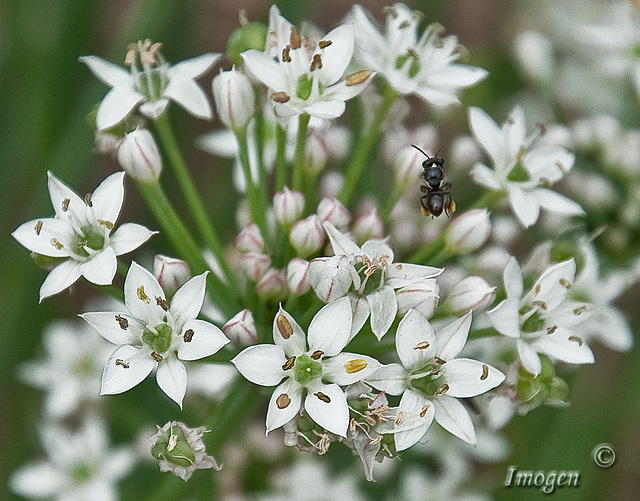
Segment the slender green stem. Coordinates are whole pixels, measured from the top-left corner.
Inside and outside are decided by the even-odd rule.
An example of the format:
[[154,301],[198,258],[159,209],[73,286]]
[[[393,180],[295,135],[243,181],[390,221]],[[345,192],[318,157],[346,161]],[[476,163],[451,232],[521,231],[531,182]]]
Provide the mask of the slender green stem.
[[286,130],[277,124],[276,129],[277,157],[276,158],[276,191],[282,191],[286,183],[287,168],[286,161]]
[[395,206],[405,192],[405,187],[397,183],[394,183],[394,187],[392,192],[389,196],[384,206],[379,209],[378,213],[382,220],[386,222]]
[[213,253],[217,260],[227,281],[233,284],[233,276],[226,260],[224,250],[214,229],[192,179],[174,134],[166,112],[155,120],[155,126],[171,164],[190,211],[195,221],[199,231],[206,244]]
[[444,232],[440,232],[437,238],[432,241],[428,244],[422,247],[409,257],[408,262],[415,263],[431,263],[431,259],[441,251],[445,246],[445,239]]
[[308,127],[310,119],[310,115],[304,113],[299,115],[298,129],[297,134],[296,147],[292,175],[292,189],[302,191],[305,156]]
[[360,141],[355,145],[355,151],[346,170],[345,182],[338,198],[345,206],[347,206],[365,168],[367,159],[379,139],[383,122],[396,99],[398,94],[391,86],[387,86],[385,90],[382,103],[377,110],[368,133],[362,137]]

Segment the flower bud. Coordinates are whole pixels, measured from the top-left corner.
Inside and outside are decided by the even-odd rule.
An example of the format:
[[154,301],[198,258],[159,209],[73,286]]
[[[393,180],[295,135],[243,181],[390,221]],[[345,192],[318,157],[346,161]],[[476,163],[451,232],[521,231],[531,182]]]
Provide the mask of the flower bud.
[[332,223],[337,229],[345,229],[351,220],[351,215],[347,208],[343,205],[334,197],[324,197],[319,204],[316,213],[320,219],[321,222],[328,221]]
[[259,228],[254,222],[245,227],[238,235],[235,240],[236,248],[244,252],[248,252],[261,253],[264,249],[264,241]]
[[328,149],[324,139],[312,130],[308,136],[306,144],[304,170],[308,173],[314,175],[322,171],[328,162]]
[[154,257],[153,270],[153,274],[168,297],[170,297],[185,283],[191,278],[191,273],[188,264],[182,260],[158,254]]
[[249,309],[243,309],[226,323],[223,326],[221,330],[236,346],[247,346],[255,344],[257,341],[257,332],[252,314]]
[[254,282],[259,281],[267,271],[271,264],[271,260],[270,256],[264,254],[253,252],[247,252],[241,256],[241,265],[247,277]]
[[227,56],[234,64],[239,65],[243,62],[242,58],[240,54],[248,50],[253,49],[263,52],[265,49],[265,41],[267,38],[267,28],[264,24],[257,22],[248,22],[245,20],[231,35],[228,40],[227,47]]
[[319,298],[326,303],[343,296],[347,293],[352,283],[349,261],[345,255],[336,255],[336,256],[313,259],[309,264],[309,281],[310,285]]
[[426,318],[430,318],[434,314],[438,304],[439,296],[439,287],[438,282],[434,279],[423,279],[409,285],[401,288],[396,291],[396,297],[398,305],[398,315],[403,316],[412,308],[416,310]]
[[366,213],[358,218],[354,223],[353,232],[356,237],[356,242],[361,243],[371,239],[378,239],[383,237],[384,233],[384,225],[380,217],[377,213],[377,209],[374,207]]
[[139,182],[146,183],[154,183],[158,181],[162,168],[162,159],[154,138],[150,131],[146,129],[137,128],[125,136],[118,147],[117,154],[118,160],[123,169],[130,177]]
[[285,270],[279,270],[271,267],[264,275],[256,285],[256,289],[259,296],[264,299],[281,300],[287,296],[288,290],[286,275]]
[[452,287],[446,300],[444,301],[443,306],[448,313],[455,316],[461,316],[472,310],[476,311],[485,308],[495,300],[495,287],[490,286],[481,276],[467,276],[461,280]]
[[236,71],[234,66],[230,71],[222,71],[213,79],[212,86],[213,95],[219,118],[226,127],[236,132],[246,128],[255,113],[255,99],[253,87],[249,79],[243,72]]
[[290,190],[285,186],[284,191],[275,193],[273,202],[276,218],[285,228],[290,228],[295,222],[299,220],[304,209],[305,201],[304,195],[301,192]]
[[151,438],[154,442],[150,453],[159,461],[160,471],[165,472],[169,471],[187,482],[194,470],[211,468],[217,471],[221,469],[213,457],[206,454],[202,438],[205,428],[201,427],[193,429],[180,422],[172,421],[161,427],[157,426],[158,432]]
[[466,212],[455,218],[448,227],[445,234],[445,239],[447,247],[450,251],[460,255],[474,251],[480,248],[488,239],[491,233],[491,223],[487,209],[474,209]]
[[300,257],[305,257],[319,250],[323,245],[325,238],[325,233],[318,216],[314,214],[295,223],[292,228],[289,235],[289,241]]
[[393,167],[396,178],[396,183],[401,186],[406,187],[413,185],[420,176],[422,163],[425,159],[424,155],[418,150],[411,146],[407,146],[399,150],[393,159]]
[[301,295],[310,290],[308,267],[309,269],[309,262],[300,258],[294,258],[287,264],[286,274],[289,291],[295,295]]

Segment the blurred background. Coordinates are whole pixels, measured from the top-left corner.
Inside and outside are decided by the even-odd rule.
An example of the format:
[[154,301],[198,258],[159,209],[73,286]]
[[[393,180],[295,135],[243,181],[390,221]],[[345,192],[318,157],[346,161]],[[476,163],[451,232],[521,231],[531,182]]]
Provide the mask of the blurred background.
[[[92,191],[106,175],[119,169],[116,163],[93,152],[94,137],[84,117],[108,90],[77,58],[91,53],[121,65],[128,43],[145,38],[163,42],[163,55],[173,63],[210,51],[225,53],[228,36],[239,26],[238,11],[245,8],[248,19],[266,22],[269,3],[258,1],[185,0],[180,2],[156,0],[94,2],[83,0],[3,0],[0,4],[0,240],[0,379],[3,383],[0,398],[0,499],[18,499],[6,488],[9,474],[28,460],[42,456],[35,429],[40,422],[42,393],[19,382],[15,376],[18,363],[42,356],[42,331],[51,318],[74,318],[93,290],[80,281],[70,294],[64,293],[38,304],[38,290],[46,273],[33,264],[28,253],[9,234],[22,222],[52,213],[45,174],[50,171],[81,193]],[[537,499],[545,496],[538,488],[512,490],[502,487],[510,464],[521,470],[572,470],[581,472],[581,487],[554,492],[555,499],[636,500],[640,476],[640,349],[637,345],[624,355],[595,345],[596,365],[580,367],[571,383],[570,406],[565,409],[540,408],[514,420],[507,433],[513,445],[509,458],[498,465],[484,466],[483,485],[498,499]],[[470,52],[470,64],[488,69],[491,77],[463,97],[464,107],[476,105],[494,113],[509,110],[499,97],[516,91],[522,82],[512,56],[511,39],[524,22],[525,4],[503,0],[429,1],[406,2],[425,14],[425,22],[439,21],[449,34],[456,34]],[[198,184],[211,194],[205,197],[209,209],[233,220],[234,201],[230,178],[230,161],[219,160],[188,146],[193,138],[219,125],[192,119],[176,106],[170,111],[189,163],[197,169]],[[327,31],[338,23],[352,5],[339,0],[312,1],[288,0],[278,2],[282,15],[295,24],[307,19]],[[155,229],[154,223],[133,187],[129,185],[120,221],[134,221]],[[135,478],[129,477],[121,490],[123,499],[135,499],[141,485],[153,485],[162,478],[153,464]],[[603,470],[594,464],[591,451],[599,443],[610,443],[616,453],[616,464]],[[640,289],[635,285],[618,303],[623,311],[635,314],[633,329],[638,330],[637,302]],[[132,440],[132,430],[119,429],[119,416],[109,415],[113,442]],[[380,20],[385,1],[366,0],[359,2]],[[375,499],[382,499],[379,487],[370,484],[360,486]],[[426,118],[424,106],[416,101],[416,122]],[[214,494],[199,494],[175,499],[216,499]],[[175,408],[158,409],[158,415],[176,418]],[[230,238],[236,229],[231,225],[222,229],[224,240]],[[632,255],[638,255],[638,247],[626,249]],[[210,95],[210,74],[204,86]],[[393,484],[394,479],[384,479],[381,485]],[[630,209],[620,202],[619,211]],[[268,464],[257,464],[267,472]]]

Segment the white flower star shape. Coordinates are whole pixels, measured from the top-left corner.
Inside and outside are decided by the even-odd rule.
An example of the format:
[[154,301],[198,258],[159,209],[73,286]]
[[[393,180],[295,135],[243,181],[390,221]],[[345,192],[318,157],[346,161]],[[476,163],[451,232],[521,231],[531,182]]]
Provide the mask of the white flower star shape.
[[491,366],[475,360],[464,358],[456,358],[465,345],[471,323],[471,313],[452,322],[436,334],[428,320],[412,308],[399,324],[396,335],[396,350],[401,364],[394,363],[381,367],[367,383],[392,395],[402,395],[399,408],[404,411],[403,419],[396,418],[395,444],[398,451],[404,450],[412,446],[424,436],[434,419],[445,429],[465,441],[474,444],[477,440],[472,420],[464,405],[456,399],[480,395],[501,384],[505,377],[500,371]]
[[492,161],[493,169],[481,163],[477,163],[471,170],[471,176],[476,183],[491,190],[507,192],[510,206],[517,219],[526,228],[536,223],[541,208],[568,216],[583,215],[584,211],[577,203],[548,188],[564,177],[573,167],[574,155],[559,146],[547,145],[535,141],[540,137],[537,132],[527,137],[524,113],[520,107],[515,107],[503,125],[499,127],[488,114],[479,108],[473,107],[469,109],[469,123],[473,136]]
[[209,53],[171,65],[164,58],[160,52],[161,44],[146,40],[130,45],[125,61],[130,68],[130,72],[96,56],[83,56],[78,59],[87,65],[97,78],[112,88],[103,99],[98,109],[96,123],[98,130],[109,129],[119,124],[137,107],[143,115],[151,119],[156,119],[163,113],[170,101],[174,101],[192,115],[199,118],[212,119],[212,109],[205,92],[194,80],[210,69],[222,56],[215,53]]
[[523,298],[523,279],[521,270],[515,258],[511,257],[507,263],[503,274],[507,298],[487,313],[491,322],[498,332],[515,340],[520,361],[525,369],[535,376],[539,375],[542,368],[539,353],[544,354],[567,363],[578,364],[594,363],[594,354],[574,329],[579,324],[590,318],[594,311],[593,305],[580,301],[571,301],[567,295],[572,287],[576,270],[575,260],[571,259],[555,264],[543,272],[530,291]]
[[472,86],[484,79],[489,73],[484,69],[454,63],[460,57],[458,41],[455,36],[440,37],[439,33],[442,28],[436,25],[429,26],[420,38],[416,35],[420,18],[405,5],[398,3],[388,9],[386,24],[386,33],[381,33],[377,26],[361,6],[355,5],[351,12],[356,38],[356,59],[366,67],[377,71],[384,76],[395,90],[404,95],[414,94],[437,108],[459,103],[458,94],[461,90]]
[[117,267],[117,256],[133,251],[145,242],[155,233],[140,225],[132,223],[123,224],[116,231],[112,232],[121,209],[124,198],[124,172],[115,173],[105,179],[93,193],[82,198],[74,191],[49,172],[48,184],[50,196],[56,217],[35,219],[21,225],[11,234],[19,243],[35,253],[61,260],[48,275],[40,289],[40,300],[58,293],[71,286],[83,275],[89,282],[99,285],[107,285],[112,283]]
[[303,407],[311,419],[328,431],[346,438],[349,419],[349,411],[345,394],[340,387],[355,383],[374,373],[380,364],[372,357],[341,352],[348,342],[351,329],[352,316],[348,298],[341,298],[323,307],[312,320],[306,337],[300,325],[281,307],[274,320],[273,327],[274,345],[261,344],[248,347],[235,357],[232,362],[243,376],[253,383],[264,386],[277,386],[270,399],[266,420],[267,433],[291,421]]
[[241,54],[248,70],[259,80],[270,88],[270,96],[277,116],[286,117],[305,113],[321,119],[331,119],[342,115],[345,109],[345,101],[357,95],[364,90],[371,80],[373,73],[369,71],[361,71],[342,78],[352,58],[354,47],[353,26],[345,24],[337,27],[322,38],[316,33],[310,34],[300,33],[298,29],[281,16],[275,4],[270,10],[269,34],[265,53],[252,49]]
[[[329,237],[335,256],[327,258],[317,258],[311,261],[309,268],[309,282],[320,299],[326,302],[348,294],[353,310],[353,320],[352,337],[358,332],[369,318],[373,332],[379,340],[387,333],[398,312],[398,301],[396,297],[396,290],[410,285],[425,284],[430,285],[432,290],[436,290],[433,278],[441,273],[442,269],[428,266],[393,262],[394,253],[385,240],[368,240],[360,247],[340,232],[329,221],[322,223]],[[348,292],[352,285],[354,291]]]
[[204,301],[207,272],[192,278],[177,291],[169,302],[155,277],[148,271],[133,261],[124,283],[125,306],[128,312],[90,312],[79,315],[111,343],[121,346],[113,352],[103,371],[101,394],[115,394],[125,392],[138,384],[157,368],[156,379],[159,386],[169,397],[181,406],[186,391],[187,375],[183,361],[197,360],[215,353],[229,341],[219,328],[205,321],[196,318]]

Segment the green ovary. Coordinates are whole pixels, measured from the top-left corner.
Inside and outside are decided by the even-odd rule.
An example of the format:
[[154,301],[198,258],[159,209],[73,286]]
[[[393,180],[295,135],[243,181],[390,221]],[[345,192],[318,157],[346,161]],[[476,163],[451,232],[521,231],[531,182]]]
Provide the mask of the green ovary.
[[144,329],[142,336],[142,341],[159,354],[165,353],[169,348],[171,344],[171,340],[173,329],[168,325],[164,323],[156,326],[154,330],[147,328]]
[[293,372],[293,377],[300,385],[304,386],[313,380],[322,377],[322,365],[320,362],[313,360],[306,354],[305,354],[296,358],[295,366]]

